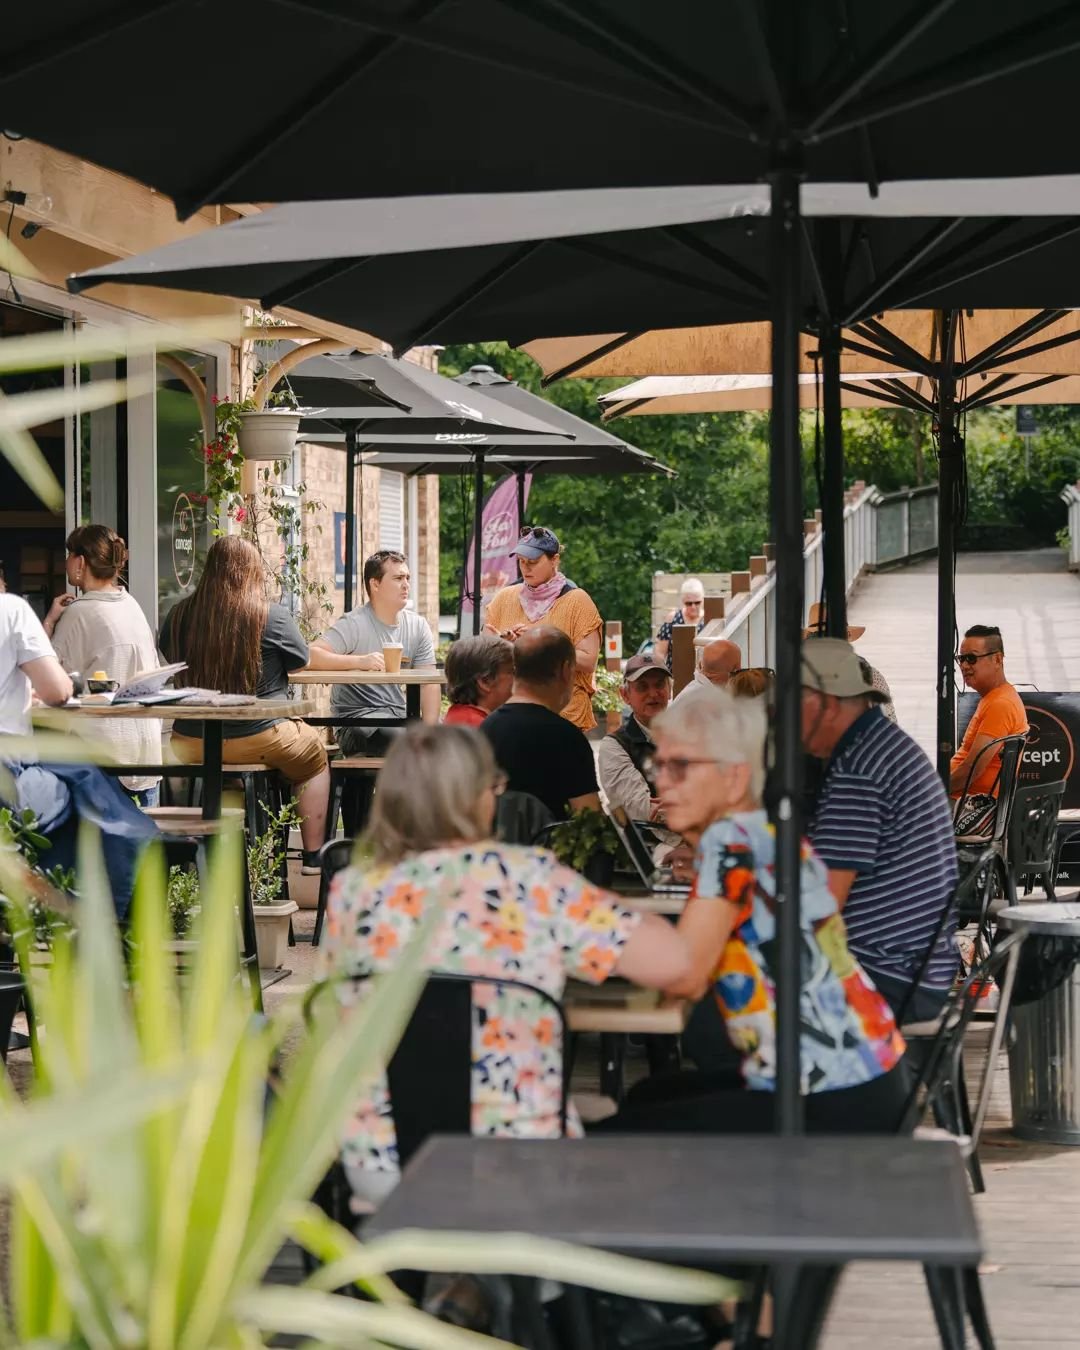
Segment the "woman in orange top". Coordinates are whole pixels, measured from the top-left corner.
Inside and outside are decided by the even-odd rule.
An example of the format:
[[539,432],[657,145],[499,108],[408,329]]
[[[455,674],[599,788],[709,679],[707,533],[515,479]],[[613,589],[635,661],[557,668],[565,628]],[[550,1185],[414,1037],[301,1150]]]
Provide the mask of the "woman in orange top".
[[592,709],[592,697],[595,692],[594,676],[599,654],[603,620],[589,595],[566,578],[560,570],[560,544],[556,535],[546,527],[524,527],[515,552],[524,582],[502,588],[493,597],[486,612],[485,629],[512,642],[527,628],[541,623],[558,627],[570,637],[576,652],[576,670],[573,694],[562,716],[583,731],[589,731],[597,725]]

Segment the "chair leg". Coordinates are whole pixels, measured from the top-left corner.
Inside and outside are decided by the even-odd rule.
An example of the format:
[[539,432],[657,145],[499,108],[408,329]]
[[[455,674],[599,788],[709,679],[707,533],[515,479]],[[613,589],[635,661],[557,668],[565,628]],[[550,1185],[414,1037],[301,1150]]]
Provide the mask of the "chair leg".
[[930,1265],[923,1265],[928,1292],[936,1321],[943,1350],[965,1350],[963,1307],[958,1291],[955,1272]]
[[624,1068],[626,1045],[626,1036],[622,1034],[601,1033],[601,1044],[600,1089],[602,1094],[611,1098],[618,1103],[622,1102],[624,1095]]
[[977,1267],[967,1267],[962,1272],[965,1306],[980,1350],[995,1350],[993,1337],[981,1287],[981,1281]]
[[963,1067],[962,1060],[957,1065],[952,1091],[954,1095],[960,1132],[969,1137],[972,1141],[966,1164],[974,1193],[981,1194],[985,1192],[985,1185],[977,1152],[976,1142],[974,1138],[974,1125]]

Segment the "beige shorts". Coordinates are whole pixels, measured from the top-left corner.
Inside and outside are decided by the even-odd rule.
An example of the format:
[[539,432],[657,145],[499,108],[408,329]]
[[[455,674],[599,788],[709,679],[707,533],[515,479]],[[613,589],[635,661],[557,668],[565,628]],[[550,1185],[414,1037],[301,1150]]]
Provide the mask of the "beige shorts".
[[[292,783],[305,783],[327,769],[328,763],[326,750],[315,729],[297,720],[282,720],[266,730],[249,736],[225,738],[223,742],[223,764],[263,764],[278,771]],[[179,761],[186,764],[200,764],[203,758],[203,743],[201,739],[182,735],[174,730],[171,739],[171,746]]]

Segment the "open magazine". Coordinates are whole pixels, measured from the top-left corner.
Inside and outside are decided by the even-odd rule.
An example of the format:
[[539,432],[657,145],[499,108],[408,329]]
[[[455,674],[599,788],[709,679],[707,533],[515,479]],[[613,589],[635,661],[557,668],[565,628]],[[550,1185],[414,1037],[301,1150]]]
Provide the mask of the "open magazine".
[[186,662],[177,662],[138,673],[114,691],[91,694],[84,697],[82,701],[88,703],[115,704],[133,704],[149,705],[177,701],[191,691],[180,689],[166,690],[165,686],[173,676],[186,669]]

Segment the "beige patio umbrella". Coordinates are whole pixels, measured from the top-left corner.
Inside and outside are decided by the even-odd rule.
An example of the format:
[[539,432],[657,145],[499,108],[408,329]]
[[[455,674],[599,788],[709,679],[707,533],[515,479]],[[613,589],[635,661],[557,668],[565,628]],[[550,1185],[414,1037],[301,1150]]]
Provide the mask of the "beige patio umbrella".
[[[745,411],[770,411],[772,384],[770,375],[708,375],[704,376],[648,376],[599,397],[604,422],[625,416],[723,413]],[[997,374],[973,377],[960,391],[960,406],[965,409],[1002,404],[1080,404],[1080,376],[1039,376],[1005,371],[1003,384]],[[926,377],[893,372],[880,375],[845,375],[841,382],[842,406],[849,409],[911,407],[916,399],[933,400],[933,392]],[[821,378],[804,374],[799,377],[800,406],[805,409],[816,409],[820,398]]]
[[[546,384],[562,378],[664,375],[758,375],[771,365],[771,328],[766,322],[690,328],[655,329],[640,333],[609,333],[529,341],[521,346],[541,366]],[[1055,375],[1080,375],[1080,311],[978,310],[962,315],[962,344],[968,362],[990,361],[984,368]],[[901,351],[922,362],[934,362],[941,350],[939,310],[889,311],[874,320],[843,329],[842,371],[849,374],[891,372],[907,367]],[[804,333],[800,340],[800,365],[803,373],[814,374],[818,338]]]

